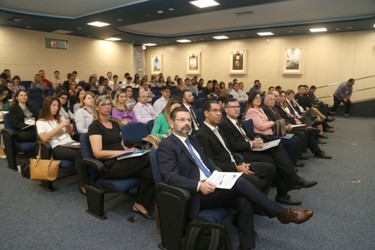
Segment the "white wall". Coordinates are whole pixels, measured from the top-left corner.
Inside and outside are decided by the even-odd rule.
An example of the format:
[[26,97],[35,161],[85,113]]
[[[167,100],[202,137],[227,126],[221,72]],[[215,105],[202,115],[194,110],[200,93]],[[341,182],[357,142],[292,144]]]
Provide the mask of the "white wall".
[[[33,80],[35,74],[41,69],[45,70],[47,78],[52,78],[54,70],[59,70],[61,79],[66,79],[66,74],[75,70],[78,72],[78,79],[88,81],[89,76],[95,73],[99,76],[104,75],[109,71],[115,74],[119,75],[119,79],[122,80],[125,72],[133,72],[133,48],[132,44],[117,42],[112,42],[101,40],[85,38],[73,36],[33,31],[25,29],[21,29],[9,28],[0,26],[0,49],[1,53],[0,60],[0,67],[1,71],[6,68],[11,70],[12,76],[19,74],[22,80]],[[45,48],[45,38],[68,40],[69,50],[52,49]]]
[[[274,37],[228,41],[185,44],[174,46],[148,47],[146,53],[146,72],[150,74],[151,57],[157,55],[163,55],[163,74],[173,76],[177,74],[182,78],[186,78],[187,58],[187,53],[200,52],[202,57],[202,65],[200,77],[206,80],[214,79],[228,83],[235,77],[244,82],[247,90],[252,86],[255,79],[261,80],[264,91],[270,86],[280,85],[285,89],[291,88],[296,89],[299,84],[303,84],[321,86],[332,83],[344,81],[350,78],[357,78],[375,74],[375,31],[364,31],[362,32],[351,32],[332,34],[316,34],[300,36]],[[302,75],[283,75],[283,61],[286,48],[302,48]],[[230,52],[236,50],[248,50],[247,75],[230,75]],[[356,82],[355,88],[375,87],[375,78],[371,78]],[[375,97],[375,90],[359,92],[353,95],[353,100]],[[337,86],[322,88],[317,90],[318,96],[331,95]],[[331,97],[325,101],[330,102]]]

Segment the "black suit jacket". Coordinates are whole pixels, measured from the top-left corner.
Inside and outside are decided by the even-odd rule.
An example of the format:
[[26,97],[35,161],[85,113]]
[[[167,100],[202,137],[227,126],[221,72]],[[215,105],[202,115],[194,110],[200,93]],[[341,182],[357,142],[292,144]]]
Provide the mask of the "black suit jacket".
[[[158,149],[158,155],[161,175],[164,181],[168,184],[178,187],[188,189],[192,194],[197,193],[197,189],[200,175],[199,169],[187,148],[181,141],[179,138],[172,134],[160,143]],[[208,169],[212,172],[217,169],[214,163],[204,153],[197,140],[193,137],[189,136],[190,141],[195,150],[198,152],[202,160]]]
[[[207,156],[211,158],[214,162],[221,170],[229,172],[237,172],[236,164],[231,161],[231,156],[214,133],[204,122],[200,128],[196,135],[196,136],[202,147]],[[230,146],[226,141],[225,136],[219,127],[219,132],[223,139],[227,147],[230,151]]]
[[[229,146],[231,151],[234,152],[248,152],[251,150],[250,143],[246,141],[242,134],[241,133],[237,128],[227,117],[228,116],[224,116],[220,124],[219,125],[220,130],[221,129],[222,133],[227,140]],[[255,138],[249,138],[252,140]]]
[[[25,124],[24,119],[26,118],[23,112],[23,111],[19,105],[12,105],[9,110],[9,119],[11,124],[14,129],[14,131],[16,134],[24,127],[28,126],[29,125]],[[35,117],[36,119],[36,113],[32,105],[27,105],[28,109],[32,112],[34,118]]]

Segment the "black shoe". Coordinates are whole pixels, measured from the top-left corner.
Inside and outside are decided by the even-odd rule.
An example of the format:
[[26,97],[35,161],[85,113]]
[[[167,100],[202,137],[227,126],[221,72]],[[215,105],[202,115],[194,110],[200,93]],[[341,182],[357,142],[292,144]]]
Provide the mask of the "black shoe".
[[321,151],[316,153],[315,153],[314,157],[318,158],[327,159],[332,159],[332,156],[328,155],[323,151]]
[[297,161],[293,164],[294,166],[295,167],[303,167],[305,164],[299,161]]
[[331,129],[335,128],[332,126],[327,124],[326,127]]
[[328,139],[328,137],[322,134],[321,134],[319,135],[318,136],[318,137],[324,139]]
[[288,194],[287,194],[283,196],[276,195],[275,200],[276,202],[285,204],[290,205],[300,205],[302,202],[299,200],[293,198]]
[[314,186],[317,185],[318,182],[316,181],[308,181],[305,179],[301,177],[299,179],[299,186],[303,188],[309,188]]
[[146,219],[154,220],[155,219],[151,214],[147,212],[148,213],[143,213],[133,206],[133,212],[134,212],[142,216]]
[[294,171],[297,173],[299,170],[295,168],[294,167]]
[[332,111],[329,111],[328,114],[334,116],[332,115],[336,115],[336,112]]
[[319,144],[327,144],[327,142],[323,141],[320,137],[319,139],[315,141]]

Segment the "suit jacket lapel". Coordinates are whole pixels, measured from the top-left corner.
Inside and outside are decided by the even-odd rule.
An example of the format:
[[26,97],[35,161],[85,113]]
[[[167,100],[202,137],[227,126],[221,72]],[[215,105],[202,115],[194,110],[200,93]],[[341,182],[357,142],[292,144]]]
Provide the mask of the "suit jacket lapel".
[[191,155],[188,149],[187,148],[180,139],[175,136],[176,135],[171,134],[170,136],[173,140],[182,150],[185,155],[195,164],[195,161]]

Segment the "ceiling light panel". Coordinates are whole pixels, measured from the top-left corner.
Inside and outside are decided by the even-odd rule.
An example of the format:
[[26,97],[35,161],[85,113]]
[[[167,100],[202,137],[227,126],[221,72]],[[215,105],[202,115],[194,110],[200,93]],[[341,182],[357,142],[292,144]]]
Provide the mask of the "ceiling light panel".
[[177,42],[182,43],[190,43],[191,41],[192,40],[184,39],[179,39],[181,40],[176,40]]
[[219,3],[213,0],[198,0],[194,1],[191,1],[190,3],[200,8],[205,8],[219,5]]
[[310,32],[314,33],[319,32],[325,32],[328,30],[325,28],[312,28],[311,27]]
[[229,38],[229,37],[222,35],[220,36],[214,36],[213,38],[217,40],[224,40]]
[[110,38],[106,38],[105,40],[110,41],[120,41],[121,39],[122,38],[112,37],[108,37]]
[[142,45],[147,46],[155,46],[158,44],[152,43],[145,43]]
[[260,36],[271,36],[275,34],[271,32],[258,32],[260,33],[256,33]]
[[97,27],[104,27],[110,25],[109,23],[102,22],[98,21],[94,21],[94,22],[87,23],[87,25],[89,25]]

